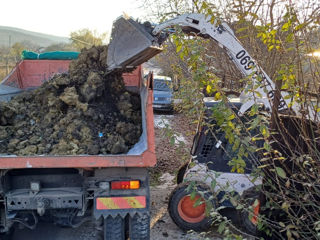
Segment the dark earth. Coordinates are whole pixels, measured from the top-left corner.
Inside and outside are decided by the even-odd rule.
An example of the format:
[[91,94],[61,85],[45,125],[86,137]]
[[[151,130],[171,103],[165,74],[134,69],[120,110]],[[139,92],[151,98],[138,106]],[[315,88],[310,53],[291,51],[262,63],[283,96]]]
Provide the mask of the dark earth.
[[125,153],[138,141],[141,134],[141,115],[140,96],[135,93],[128,92],[125,87],[122,76],[123,70],[117,70],[110,73],[106,72],[107,50],[108,46],[99,46],[82,50],[77,60],[72,61],[68,74],[61,74],[57,75],[37,89],[32,91],[27,91],[17,96],[9,102],[0,102],[0,154],[31,155],[41,155],[116,154]]

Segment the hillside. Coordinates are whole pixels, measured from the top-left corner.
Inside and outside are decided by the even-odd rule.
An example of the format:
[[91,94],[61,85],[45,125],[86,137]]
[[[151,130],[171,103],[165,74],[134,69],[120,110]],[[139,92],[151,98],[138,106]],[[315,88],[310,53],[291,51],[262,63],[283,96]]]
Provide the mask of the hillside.
[[66,43],[70,40],[69,39],[65,37],[60,37],[52,35],[44,34],[25,30],[17,28],[2,26],[0,26],[0,46],[7,46],[9,45],[9,41],[11,41],[11,45],[17,42],[22,42],[26,41],[42,47],[46,47],[52,44],[57,43],[62,43],[60,42]]

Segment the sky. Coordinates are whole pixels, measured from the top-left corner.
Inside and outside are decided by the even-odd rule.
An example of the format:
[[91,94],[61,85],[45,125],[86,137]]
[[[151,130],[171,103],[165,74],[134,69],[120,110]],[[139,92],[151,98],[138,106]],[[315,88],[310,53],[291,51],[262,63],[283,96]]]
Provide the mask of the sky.
[[135,0],[49,0],[8,0],[2,2],[1,6],[2,10],[0,16],[0,25],[21,28],[26,30],[49,34],[66,37],[69,37],[70,32],[84,28],[88,28],[91,30],[96,30],[100,33],[107,32],[111,33],[112,22],[124,12],[130,16],[142,19],[143,13],[143,9],[141,9],[141,1]]

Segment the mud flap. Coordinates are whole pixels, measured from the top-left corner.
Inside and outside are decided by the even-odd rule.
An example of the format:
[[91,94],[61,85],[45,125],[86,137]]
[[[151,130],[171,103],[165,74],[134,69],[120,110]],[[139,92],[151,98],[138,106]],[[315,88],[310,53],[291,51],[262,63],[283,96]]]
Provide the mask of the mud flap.
[[113,24],[113,26],[110,43],[108,49],[108,56],[107,60],[108,70],[111,70],[116,68],[133,67],[137,66],[147,61],[154,56],[162,51],[162,49],[158,43],[158,39],[151,34],[152,28],[146,26],[137,22],[132,19],[127,17],[121,16]]

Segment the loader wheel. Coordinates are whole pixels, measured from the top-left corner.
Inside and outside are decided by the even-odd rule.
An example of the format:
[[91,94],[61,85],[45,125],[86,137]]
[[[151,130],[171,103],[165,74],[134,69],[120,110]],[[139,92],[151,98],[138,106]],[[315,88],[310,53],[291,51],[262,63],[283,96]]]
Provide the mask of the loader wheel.
[[125,240],[125,223],[124,219],[120,216],[116,216],[114,219],[112,216],[108,216],[105,220],[104,218],[104,240]]
[[[211,217],[206,216],[206,208],[211,208],[216,206],[213,201],[208,202],[208,200],[212,194],[210,188],[203,184],[196,184],[197,188],[197,192],[203,192],[204,194],[202,198],[200,194],[196,195],[194,199],[191,199],[190,192],[187,191],[187,188],[190,183],[186,183],[179,184],[173,191],[169,199],[169,204],[168,209],[170,216],[177,226],[183,230],[187,231],[190,230],[198,231],[199,232],[207,230],[210,228],[212,221]],[[193,206],[199,198],[203,203],[198,206]]]
[[253,236],[257,235],[257,227],[258,219],[260,208],[260,193],[253,187],[245,191],[244,192],[241,197],[243,200],[247,202],[248,206],[252,206],[250,211],[246,210],[247,208],[240,213],[241,222],[244,229],[247,233],[253,235]]
[[11,240],[13,236],[14,230],[14,228],[10,228],[10,230],[8,232],[0,233],[0,239],[3,240]]
[[130,240],[149,240],[150,238],[150,216],[146,213],[142,214],[137,214],[132,217],[129,218],[129,234]]
[[184,176],[185,173],[188,167],[189,163],[190,162],[187,162],[181,166],[178,172],[177,177],[177,184],[179,184],[183,182]]

